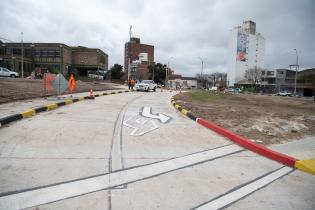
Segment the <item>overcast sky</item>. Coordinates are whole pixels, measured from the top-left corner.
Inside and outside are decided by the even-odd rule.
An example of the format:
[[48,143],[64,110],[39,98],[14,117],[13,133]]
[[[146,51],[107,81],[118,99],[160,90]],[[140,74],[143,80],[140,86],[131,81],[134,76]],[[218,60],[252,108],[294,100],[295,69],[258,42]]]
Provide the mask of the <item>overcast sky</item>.
[[227,71],[227,51],[229,30],[235,26],[241,25],[244,20],[253,20],[256,24],[256,29],[266,38],[266,55],[265,64],[266,68],[285,68],[295,63],[295,55],[294,48],[298,49],[300,57],[300,64],[302,68],[315,67],[315,0],[194,0],[83,0],[79,1],[73,0],[0,0],[0,36],[13,41],[20,41],[20,32],[24,31],[24,42],[58,42],[73,46],[80,45],[91,47],[100,48],[109,55],[109,67],[116,63],[123,64],[124,54],[124,44],[129,38],[129,25],[133,25],[133,35],[141,38],[141,42],[155,46],[155,62],[166,63],[171,56],[170,65],[176,72],[188,76],[193,76],[201,70],[201,63],[198,57],[202,57],[205,63],[203,68],[206,73],[217,71],[223,72]]

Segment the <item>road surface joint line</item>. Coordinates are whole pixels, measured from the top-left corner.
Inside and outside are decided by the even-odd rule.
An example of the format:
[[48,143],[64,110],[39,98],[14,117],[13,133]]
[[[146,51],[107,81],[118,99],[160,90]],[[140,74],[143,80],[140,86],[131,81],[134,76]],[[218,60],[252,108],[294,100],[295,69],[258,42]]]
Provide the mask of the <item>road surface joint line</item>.
[[[103,190],[148,179],[178,170],[211,161],[244,151],[234,144],[232,145],[224,146],[204,152],[197,153],[190,155],[165,161],[163,161],[153,164],[149,164],[142,166],[134,167],[102,175],[94,176],[92,178],[82,179],[78,181],[65,183],[56,185],[52,185],[48,187],[39,188],[12,194],[7,194],[3,193],[0,198],[0,207],[8,208],[8,206],[12,207],[16,204],[19,205],[15,208],[26,208],[60,200],[67,198],[74,197],[100,190]],[[109,177],[112,183],[109,183]]]
[[[213,123],[209,122],[205,119],[196,117],[188,111],[186,114],[190,119],[194,119],[195,117],[195,121],[199,124],[227,138],[246,149],[247,149],[260,155],[275,161],[282,163],[282,164],[290,167],[295,168],[295,163],[299,160],[295,158],[270,149],[261,145],[259,145],[242,136],[240,136],[228,130]],[[175,100],[174,107],[180,111],[182,110]]]
[[[37,113],[46,111],[50,111],[62,106],[72,104],[75,102],[85,100],[87,96],[79,97],[72,99],[67,99],[67,100],[55,103],[53,103],[41,106],[42,107],[33,108],[26,110],[18,114],[11,115],[4,117],[0,118],[0,128],[7,124],[17,121],[24,118],[35,116]],[[123,93],[125,92],[119,91],[117,92],[112,92],[109,94],[116,94]],[[97,96],[108,95],[108,93],[104,93]]]
[[230,206],[240,200],[248,196],[261,189],[266,187],[277,180],[289,174],[295,170],[295,169],[285,166],[284,166],[274,170],[266,173],[252,180],[240,185],[235,187],[228,191],[214,198],[195,207],[191,209],[195,209],[202,210],[204,209],[206,210],[217,209],[222,209]]
[[[123,169],[122,150],[121,152],[122,142],[122,133],[123,121],[124,115],[127,109],[129,104],[142,97],[144,96],[139,96],[135,98],[133,98],[125,103],[120,110],[116,118],[112,135],[110,147],[110,151],[108,163],[108,170],[111,174],[114,168],[114,170],[119,170]],[[111,191],[109,188],[108,193],[108,200],[109,210],[111,209],[112,200],[111,197]],[[123,185],[123,189],[127,189],[127,185]],[[109,184],[111,180],[109,175]]]
[[[67,181],[61,182],[56,183],[48,185],[40,186],[32,188],[25,189],[12,191],[1,193],[0,192],[0,197],[6,196],[8,195],[20,193],[34,190],[44,188],[50,187],[77,181],[83,180],[95,177],[111,174],[109,173],[100,173],[102,174],[98,174],[85,177]],[[230,144],[228,144],[217,147],[199,151],[181,156],[170,158],[163,160],[158,161],[151,163],[140,165],[130,167],[114,171],[112,171],[112,173],[116,172],[120,172],[120,171],[132,169],[141,167],[155,164],[171,160],[178,158],[180,158],[196,154],[208,151],[214,150],[232,145],[234,144],[232,143]]]

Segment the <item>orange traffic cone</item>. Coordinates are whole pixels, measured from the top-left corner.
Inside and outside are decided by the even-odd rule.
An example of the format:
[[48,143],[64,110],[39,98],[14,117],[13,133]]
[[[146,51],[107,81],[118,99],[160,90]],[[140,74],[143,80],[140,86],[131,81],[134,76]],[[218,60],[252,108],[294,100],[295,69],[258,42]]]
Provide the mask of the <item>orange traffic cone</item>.
[[95,99],[95,97],[93,93],[93,92],[92,88],[89,93],[88,99]]

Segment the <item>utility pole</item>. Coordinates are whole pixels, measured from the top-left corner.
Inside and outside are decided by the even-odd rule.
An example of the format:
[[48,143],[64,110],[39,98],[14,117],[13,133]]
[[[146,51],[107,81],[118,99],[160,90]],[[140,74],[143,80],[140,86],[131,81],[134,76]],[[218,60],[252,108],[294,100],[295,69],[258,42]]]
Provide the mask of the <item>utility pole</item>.
[[296,70],[295,77],[294,90],[294,94],[296,94],[297,86],[297,74],[299,65],[298,64],[298,54],[297,49],[294,49],[294,50],[296,53],[296,66],[295,64]]
[[127,82],[129,85],[130,73],[130,58],[128,58],[128,62],[127,73]]
[[169,64],[171,59],[173,59],[173,57],[170,57],[168,60],[167,68],[166,72],[165,83],[165,87],[167,87],[168,78]]
[[21,32],[21,78],[23,78],[24,68],[24,60],[23,45],[23,32]]
[[[152,79],[154,83],[154,65],[152,69],[153,69],[153,70]],[[150,63],[152,62],[149,61],[149,67],[151,64]]]
[[201,57],[197,57],[201,60],[201,78],[203,74],[203,64],[204,62],[202,58]]
[[130,25],[129,29],[129,33],[130,39],[131,41],[132,33],[132,25]]
[[202,86],[203,86],[203,59],[201,57],[197,57],[200,59],[201,63],[201,71],[200,78]]

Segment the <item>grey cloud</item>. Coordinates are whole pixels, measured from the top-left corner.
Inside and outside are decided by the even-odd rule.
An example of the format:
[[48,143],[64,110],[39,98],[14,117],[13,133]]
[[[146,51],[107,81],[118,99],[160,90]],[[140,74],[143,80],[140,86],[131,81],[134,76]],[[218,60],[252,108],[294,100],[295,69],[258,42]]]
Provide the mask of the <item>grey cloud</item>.
[[292,0],[265,1],[251,0],[218,0],[214,1],[202,0],[175,0],[171,1],[165,0],[156,1],[150,0],[105,0],[78,1],[66,0],[49,1],[21,0],[2,0],[0,11],[0,36],[16,41],[20,41],[20,31],[24,32],[25,41],[38,42],[63,42],[70,45],[83,45],[100,48],[109,54],[109,61],[110,65],[117,63],[123,64],[124,43],[129,39],[129,25],[133,25],[133,34],[141,38],[141,42],[155,45],[155,58],[156,62],[166,63],[172,55],[171,66],[176,72],[186,75],[193,75],[200,72],[201,65],[198,56],[204,58],[206,72],[227,70],[227,51],[229,30],[235,26],[241,25],[243,20],[252,20],[256,22],[258,31],[266,38],[266,68],[279,68],[286,67],[293,62],[295,57],[293,49],[298,48],[300,56],[301,67],[314,67],[315,47],[314,37],[315,31],[315,2],[311,0],[296,1]]

